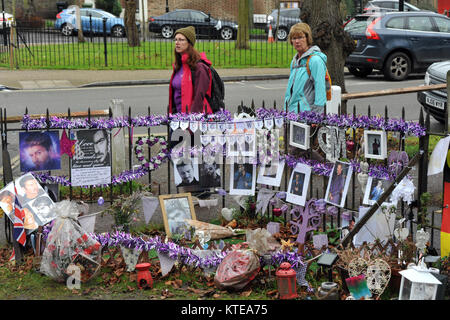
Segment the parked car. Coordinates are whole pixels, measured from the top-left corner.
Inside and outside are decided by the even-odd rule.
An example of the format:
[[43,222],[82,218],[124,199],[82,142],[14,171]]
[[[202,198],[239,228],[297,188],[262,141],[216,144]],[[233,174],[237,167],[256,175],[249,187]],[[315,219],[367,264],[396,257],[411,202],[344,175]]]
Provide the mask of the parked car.
[[277,30],[278,9],[273,10],[272,13],[268,15],[267,20],[266,32],[270,32],[269,31],[270,26],[272,26],[273,35],[277,37],[277,39],[283,41],[287,40],[288,35],[291,27],[295,24],[301,22],[300,15],[300,8],[288,8],[286,9],[280,9],[280,21]]
[[[419,103],[423,106],[427,113],[428,113],[441,123],[445,123],[445,111],[447,107],[447,90],[445,87],[444,89],[427,91],[419,91],[417,94],[417,99]],[[425,74],[424,81],[424,85],[443,84],[447,83],[447,72],[450,71],[450,60],[446,60],[448,61],[437,62],[430,65]]]
[[[378,12],[399,11],[399,1],[397,0],[372,0],[374,1],[369,1],[366,6],[363,10],[365,13],[376,12]],[[419,11],[422,10],[406,2],[404,2],[404,11]]]
[[178,9],[159,16],[149,18],[149,31],[152,32],[161,34],[164,38],[169,39],[173,37],[174,33],[177,29],[189,26],[194,26],[196,30],[197,35],[202,36],[215,37],[219,37],[224,40],[228,40],[236,38],[238,29],[238,25],[231,21],[225,21],[216,19],[201,11],[188,9]]
[[[106,18],[106,33],[115,37],[125,37],[125,27],[124,20],[110,13],[100,9],[84,8],[80,8],[80,13],[83,32],[103,33],[103,18]],[[76,15],[74,7],[69,7],[56,15],[55,28],[60,30],[63,35],[69,36],[78,31],[76,27]],[[92,20],[92,31],[91,28],[91,18]],[[138,26],[139,29],[139,22],[136,22]]]
[[450,59],[450,19],[446,16],[429,11],[411,11],[409,12],[391,12],[372,14],[364,14],[355,16],[353,20],[346,24],[344,30],[348,32],[356,44],[356,48],[347,58],[345,64],[351,73],[358,77],[364,77],[370,74],[374,69],[382,71],[386,79],[393,80],[405,80],[411,72],[423,72],[431,64],[435,62]]
[[4,12],[4,15],[5,19],[3,19],[3,12],[0,12],[0,29],[3,29],[3,23],[5,20],[5,24],[6,28],[10,28],[12,24],[14,19],[12,15],[8,13]]

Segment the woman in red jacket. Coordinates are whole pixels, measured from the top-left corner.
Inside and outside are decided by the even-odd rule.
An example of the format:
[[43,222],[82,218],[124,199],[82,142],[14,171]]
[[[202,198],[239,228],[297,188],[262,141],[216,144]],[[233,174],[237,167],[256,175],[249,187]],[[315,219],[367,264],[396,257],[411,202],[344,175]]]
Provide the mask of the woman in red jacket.
[[206,57],[205,53],[199,53],[194,47],[196,39],[194,26],[187,27],[176,30],[174,39],[175,43],[175,51],[174,49],[175,61],[173,67],[173,73],[170,80],[169,93],[169,113],[212,113],[212,109],[206,99],[206,95],[211,95],[211,72],[208,66],[212,64]]

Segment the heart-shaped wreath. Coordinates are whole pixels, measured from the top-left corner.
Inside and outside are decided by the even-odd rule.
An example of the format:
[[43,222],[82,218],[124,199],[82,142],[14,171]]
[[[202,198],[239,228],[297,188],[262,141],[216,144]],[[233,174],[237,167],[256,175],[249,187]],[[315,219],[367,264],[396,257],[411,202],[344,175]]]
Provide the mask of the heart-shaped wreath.
[[[150,136],[150,138],[139,138],[136,142],[135,153],[137,158],[141,165],[141,167],[149,171],[157,170],[161,164],[168,158],[169,152],[167,145],[168,144],[165,138],[158,136]],[[161,145],[161,149],[158,154],[151,158],[147,161],[144,155],[144,145],[147,144],[149,148],[158,143]]]

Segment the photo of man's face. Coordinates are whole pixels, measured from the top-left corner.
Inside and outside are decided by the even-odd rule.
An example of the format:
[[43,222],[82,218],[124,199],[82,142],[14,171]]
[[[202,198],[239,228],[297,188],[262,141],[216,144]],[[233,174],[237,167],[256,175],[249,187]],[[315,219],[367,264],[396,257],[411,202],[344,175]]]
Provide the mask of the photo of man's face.
[[23,189],[25,193],[25,196],[30,199],[33,199],[38,196],[39,192],[39,187],[37,181],[33,179],[27,179],[23,184]]
[[194,179],[194,169],[192,165],[190,164],[185,164],[183,165],[177,166],[177,169],[180,176],[182,180],[182,183],[186,184],[188,183],[192,183]]
[[52,218],[52,213],[53,215],[52,209],[53,203],[49,197],[45,196],[41,196],[35,200],[31,204],[35,214],[38,216],[39,220],[43,223],[47,223],[50,218]]
[[45,170],[60,169],[59,144],[59,136],[58,132],[49,131],[49,132],[19,132],[20,147],[21,167],[22,172]]
[[6,213],[10,213],[11,212],[13,208],[13,204],[15,199],[14,195],[10,192],[6,190],[0,194],[0,202],[2,202],[3,206],[6,210],[5,211]]
[[171,199],[165,200],[165,204],[167,216],[169,227],[171,234],[182,234],[187,228],[187,224],[185,219],[191,219],[190,209],[186,198],[181,198],[177,199]]
[[106,161],[109,153],[109,149],[108,140],[107,134],[105,130],[99,130],[97,131],[96,131],[93,137],[94,150],[96,158],[98,162],[102,163]]

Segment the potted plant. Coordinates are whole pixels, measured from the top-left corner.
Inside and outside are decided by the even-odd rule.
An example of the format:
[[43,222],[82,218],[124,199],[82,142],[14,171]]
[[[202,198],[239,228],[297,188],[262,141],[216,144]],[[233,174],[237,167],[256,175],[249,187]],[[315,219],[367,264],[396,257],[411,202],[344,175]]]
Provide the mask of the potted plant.
[[133,217],[139,213],[140,209],[141,200],[142,196],[148,196],[152,194],[145,192],[134,192],[130,195],[121,195],[115,200],[113,202],[110,207],[102,212],[102,216],[106,213],[111,214],[114,219],[114,227],[120,231],[129,232],[130,225],[132,221]]

